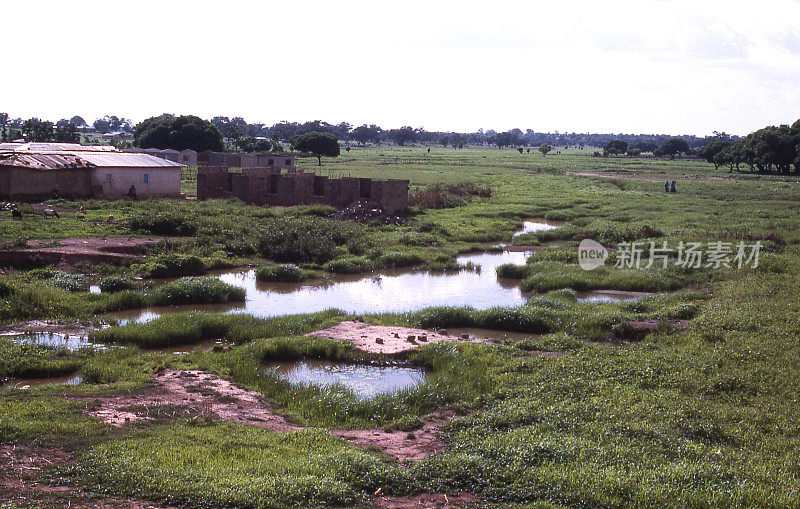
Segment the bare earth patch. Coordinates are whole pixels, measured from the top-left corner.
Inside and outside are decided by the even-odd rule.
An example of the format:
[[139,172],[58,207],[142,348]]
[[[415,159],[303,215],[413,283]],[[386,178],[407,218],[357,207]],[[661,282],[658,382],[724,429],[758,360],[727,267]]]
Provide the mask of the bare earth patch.
[[[88,403],[86,412],[109,425],[118,427],[130,423],[158,420],[173,417],[178,414],[201,416],[266,428],[273,432],[284,433],[302,429],[275,412],[260,393],[242,388],[214,374],[198,370],[165,370],[154,377],[155,387],[145,391],[92,398],[93,404]],[[442,426],[451,420],[457,414],[449,410],[435,414],[419,429],[412,432],[388,431],[381,428],[362,430],[330,430],[330,433],[361,447],[375,447],[401,461],[423,460],[427,455],[441,451],[446,445],[440,435]]]
[[58,240],[30,240],[27,247],[19,249],[0,251],[0,263],[10,263],[23,261],[37,255],[49,263],[73,265],[80,263],[127,263],[138,261],[148,245],[167,240],[176,240],[172,238],[115,237],[94,237],[90,238],[69,238]]
[[386,509],[453,509],[471,507],[478,507],[479,499],[473,495],[464,493],[456,495],[436,494],[426,494],[410,496],[376,496],[374,502],[378,507]]
[[351,342],[359,349],[373,353],[382,354],[396,354],[429,344],[442,341],[461,342],[476,342],[485,343],[490,341],[476,338],[464,338],[448,334],[421,329],[396,326],[371,325],[362,322],[344,321],[332,327],[312,332],[306,336],[315,336],[338,340],[345,340]]

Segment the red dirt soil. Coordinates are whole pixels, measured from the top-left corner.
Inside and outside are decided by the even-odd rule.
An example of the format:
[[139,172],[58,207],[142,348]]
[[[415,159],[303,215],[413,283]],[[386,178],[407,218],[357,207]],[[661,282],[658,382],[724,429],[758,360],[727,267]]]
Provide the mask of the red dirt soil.
[[[92,397],[93,405],[86,410],[88,414],[100,419],[107,424],[118,427],[129,423],[158,420],[184,410],[188,414],[262,427],[278,433],[296,431],[303,428],[286,420],[264,401],[260,393],[242,388],[214,374],[197,370],[165,370],[154,377],[155,386],[144,391],[98,398]],[[330,430],[331,434],[342,438],[357,446],[364,447],[374,446],[401,461],[412,461],[424,459],[428,455],[441,451],[446,445],[440,437],[442,426],[454,418],[455,412],[448,410],[432,415],[421,428],[412,432],[388,431],[381,428],[362,430]]]
[[104,238],[71,238],[56,240],[31,240],[27,242],[28,247],[19,249],[0,251],[0,264],[5,264],[26,261],[35,255],[50,263],[56,264],[63,263],[74,265],[80,263],[109,263],[114,264],[127,263],[139,261],[147,246],[166,240],[176,240],[172,238],[111,237]]

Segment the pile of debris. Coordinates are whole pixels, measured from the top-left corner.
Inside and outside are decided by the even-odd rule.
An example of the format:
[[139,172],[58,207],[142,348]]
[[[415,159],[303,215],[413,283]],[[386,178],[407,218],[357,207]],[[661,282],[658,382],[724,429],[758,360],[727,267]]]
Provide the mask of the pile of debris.
[[406,218],[386,213],[380,204],[365,200],[359,200],[347,207],[335,213],[328,217],[333,219],[344,220],[349,220],[367,223],[373,223],[391,225],[401,225],[408,221]]

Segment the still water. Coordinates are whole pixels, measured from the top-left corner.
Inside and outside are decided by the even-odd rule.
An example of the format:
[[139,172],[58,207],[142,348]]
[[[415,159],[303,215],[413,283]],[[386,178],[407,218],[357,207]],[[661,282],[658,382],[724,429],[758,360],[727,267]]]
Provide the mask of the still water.
[[246,290],[246,300],[243,304],[227,305],[177,306],[139,310],[111,315],[124,323],[149,321],[165,313],[195,310],[246,313],[261,317],[269,317],[316,312],[334,308],[353,314],[412,311],[434,306],[470,306],[480,310],[496,306],[519,306],[527,301],[514,280],[497,279],[495,268],[505,263],[524,264],[528,254],[524,252],[504,252],[472,254],[458,257],[459,263],[471,262],[481,268],[480,272],[467,271],[444,273],[433,273],[417,270],[400,270],[384,272],[378,275],[332,276],[324,280],[299,283],[267,283],[256,281],[255,270],[233,271],[219,275],[220,280]]
[[294,384],[313,384],[325,386],[340,385],[350,389],[360,398],[366,399],[379,394],[389,393],[419,385],[425,381],[426,375],[422,369],[412,367],[390,366],[379,366],[333,362],[324,360],[304,360],[288,362],[277,362],[268,364],[265,368]]

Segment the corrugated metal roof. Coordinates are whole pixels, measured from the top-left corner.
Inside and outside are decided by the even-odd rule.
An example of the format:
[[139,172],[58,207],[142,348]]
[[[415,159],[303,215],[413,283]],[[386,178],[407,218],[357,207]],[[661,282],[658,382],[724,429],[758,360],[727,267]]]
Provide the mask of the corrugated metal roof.
[[39,169],[88,168],[100,167],[111,168],[117,167],[122,168],[159,168],[168,167],[179,168],[183,165],[161,158],[145,154],[129,153],[121,153],[83,152],[73,153],[64,152],[60,153],[45,153],[41,154],[27,153],[15,153],[6,158],[0,157],[0,165]]
[[119,152],[115,153],[108,153],[89,152],[85,153],[80,153],[79,157],[98,167],[181,167],[181,164],[148,154]]
[[93,167],[92,164],[74,155],[66,154],[25,154],[17,153],[5,158],[0,158],[0,165],[20,167],[35,169],[43,169],[86,168]]
[[119,152],[115,147],[108,145],[84,145],[68,143],[29,142],[14,148],[15,152],[32,152],[36,153],[55,152]]

